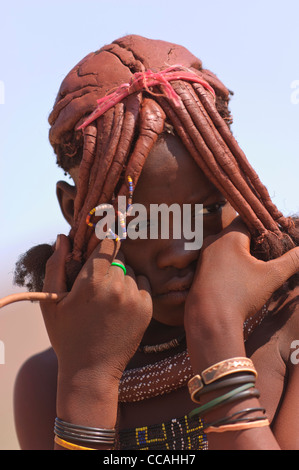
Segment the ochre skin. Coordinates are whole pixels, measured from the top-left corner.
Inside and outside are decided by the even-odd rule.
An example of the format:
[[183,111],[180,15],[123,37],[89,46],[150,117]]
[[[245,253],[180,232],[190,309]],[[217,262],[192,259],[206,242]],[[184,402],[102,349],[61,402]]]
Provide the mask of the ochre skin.
[[[298,303],[298,288],[286,294],[279,309],[275,311],[275,302],[270,303],[269,310],[276,312],[263,321],[250,337],[246,344],[246,355],[252,358],[258,373],[257,387],[262,395],[258,404],[266,408],[274,435],[266,428],[238,433],[222,435],[210,435],[209,448],[285,448],[299,449],[297,391],[299,384],[299,369],[290,360],[290,346],[292,341],[299,338]],[[135,201],[143,204],[156,203],[203,203],[205,207],[226,202],[217,189],[207,180],[175,137],[170,136],[160,140],[151,152],[134,195]],[[53,424],[56,412],[57,360],[51,349],[30,359],[21,370],[17,381],[15,394],[16,426],[22,449],[53,449]],[[242,343],[242,311],[236,311],[234,302],[238,300],[238,291],[242,285],[234,285],[235,298],[221,299],[226,317],[221,316],[219,305],[204,294],[209,286],[198,285],[196,291],[204,293],[199,300],[190,290],[187,298],[191,300],[188,308],[187,341],[192,351],[194,339],[190,331],[195,331],[200,355],[192,354],[194,367],[202,370],[207,354],[214,364],[219,358],[245,355]],[[127,240],[122,247],[125,262],[138,274],[145,275],[149,280],[153,296],[164,289],[168,282],[177,277],[183,279],[191,273],[194,278],[199,252],[185,252],[182,248],[183,240],[157,240],[135,241]],[[186,414],[194,408],[186,387],[170,394],[133,404],[120,405],[119,425],[121,429],[158,423]],[[181,333],[184,327],[184,303],[171,299],[158,300],[154,299],[153,319],[144,335],[143,343],[152,344],[167,341]],[[205,217],[204,234],[206,242],[230,225],[235,217],[235,212],[227,202],[222,209]],[[239,269],[232,249],[228,252],[223,249],[224,261],[217,256],[213,258],[215,266],[214,283],[227,281],[222,271],[229,273]],[[66,184],[59,184],[60,205],[67,220],[72,221],[71,204],[72,192]],[[214,340],[210,338],[210,347],[206,348],[205,339],[193,318],[193,306],[197,311],[204,332],[213,331]],[[142,365],[153,360],[150,356],[137,352],[127,365],[131,368]],[[247,284],[255,285],[262,283],[263,279],[248,274]],[[235,245],[241,245],[248,236],[240,233],[234,241]],[[242,403],[242,407],[257,406],[255,398],[249,402]],[[166,357],[167,353],[156,354],[154,360]],[[222,235],[217,241],[227,243]],[[253,302],[258,293],[251,292]],[[246,277],[246,269],[242,268],[242,274]],[[225,307],[226,301],[233,311]],[[289,377],[285,389],[285,377]],[[236,408],[230,407],[229,414]],[[281,263],[281,271],[286,270]],[[122,334],[127,334],[123,326]]]
[[[167,204],[168,208],[177,203],[183,212],[183,204],[202,204],[206,206],[225,205],[219,209],[211,208],[209,214],[204,215],[204,237],[218,233],[232,221],[236,213],[221,194],[205,176],[176,137],[168,135],[156,144],[146,163],[134,195],[134,202],[143,204],[150,215],[150,204]],[[188,240],[183,238],[179,239],[160,240],[132,240],[128,239],[122,243],[122,251],[135,273],[145,275],[150,281],[154,306],[153,317],[161,323],[172,326],[182,326],[184,311],[184,292],[181,300],[178,292],[174,293],[172,298],[166,292],[178,284],[177,290],[186,283],[188,290],[193,280],[197,260],[199,255],[198,250],[186,250],[184,246]]]
[[[79,270],[94,248],[97,241],[89,237],[90,231],[86,224],[86,214],[101,202],[107,203],[118,193],[122,195],[128,193],[127,176],[132,177],[135,187],[148,154],[169,122],[197,164],[240,215],[252,235],[252,252],[260,259],[266,260],[278,257],[299,244],[299,235],[292,219],[285,217],[274,205],[267,190],[248,161],[228,127],[232,120],[228,107],[230,92],[213,73],[203,68],[201,61],[182,46],[163,41],[151,40],[133,34],[119,39],[82,59],[69,73],[62,82],[53,110],[49,117],[50,128],[49,137],[57,157],[57,163],[69,172],[81,162],[77,183],[77,195],[74,201],[74,219],[70,236],[72,243],[72,253],[67,262],[70,285]],[[132,95],[120,102],[114,102],[110,93],[127,83],[135,83],[136,74],[145,76],[151,70],[166,77],[165,69],[176,64],[214,89],[214,96],[201,84],[182,79],[170,81],[173,92],[177,95],[178,104],[164,94],[162,82],[150,91],[145,82],[143,90],[132,87]],[[95,108],[98,98],[112,101],[111,107],[84,129],[84,134],[80,131],[81,125]]]
[[[297,396],[299,376],[298,367],[290,359],[292,341],[298,339],[298,287],[282,292],[268,306],[270,314],[254,332],[244,346],[243,325],[246,318],[258,312],[278,289],[299,271],[298,231],[293,221],[280,213],[231,134],[228,125],[231,121],[228,105],[229,91],[212,73],[202,68],[202,63],[182,47],[161,41],[151,41],[134,35],[120,39],[83,59],[64,79],[50,118],[50,141],[54,148],[59,165],[72,175],[76,187],[60,181],[57,186],[57,194],[62,211],[71,228],[69,235],[58,236],[54,252],[47,264],[43,292],[68,293],[59,303],[40,303],[52,349],[32,358],[21,369],[16,385],[15,398],[16,425],[22,449],[53,448],[53,424],[55,416],[76,424],[106,428],[114,428],[118,414],[121,429],[158,423],[182,416],[194,408],[186,388],[135,404],[118,405],[118,386],[125,367],[136,367],[167,357],[169,353],[146,355],[138,351],[138,345],[162,343],[178,336],[185,330],[188,351],[194,375],[223,359],[248,355],[257,367],[260,399],[243,400],[242,408],[264,406],[273,427],[209,436],[209,447],[220,449],[256,449],[299,448],[298,437],[299,410]],[[134,201],[147,205],[154,202],[172,204],[203,203],[208,212],[204,217],[204,245],[200,251],[183,251],[184,239],[126,241],[121,245],[108,239],[100,243],[86,223],[86,214],[101,202],[110,202],[115,191],[127,192],[124,169],[131,173],[135,186]],[[176,108],[171,100],[146,92],[134,94],[108,111],[82,133],[75,130],[94,109],[98,98],[149,68],[159,71],[179,62],[205,79],[216,92],[216,104],[210,93],[181,80],[172,85],[181,98],[181,106]],[[209,419],[219,419],[241,409],[239,404],[209,412]],[[127,275],[110,263],[116,258],[127,265]],[[215,394],[207,393],[202,401],[211,400]],[[175,286],[178,291],[166,295]],[[166,129],[175,135],[166,136]]]

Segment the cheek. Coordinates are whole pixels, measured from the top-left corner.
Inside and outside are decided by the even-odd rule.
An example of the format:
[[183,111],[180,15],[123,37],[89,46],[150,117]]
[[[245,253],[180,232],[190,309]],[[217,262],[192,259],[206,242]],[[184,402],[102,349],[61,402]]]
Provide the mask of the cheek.
[[203,238],[211,235],[215,235],[219,233],[224,229],[236,218],[237,214],[236,212],[228,202],[222,209],[221,215],[213,217],[207,217],[204,219],[203,232]]
[[121,250],[125,257],[126,262],[133,270],[137,275],[140,274],[147,275],[148,273],[150,262],[151,257],[147,239],[146,241],[137,240],[126,240],[122,242]]
[[237,216],[237,214],[234,208],[228,203],[227,203],[223,209],[222,214],[222,224],[224,230]]

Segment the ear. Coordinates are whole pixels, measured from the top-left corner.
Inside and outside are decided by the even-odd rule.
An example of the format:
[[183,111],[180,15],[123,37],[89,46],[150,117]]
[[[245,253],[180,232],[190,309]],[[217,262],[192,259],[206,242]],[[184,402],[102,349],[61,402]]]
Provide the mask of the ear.
[[64,181],[59,181],[56,186],[56,192],[60,207],[64,217],[69,224],[73,227],[74,207],[74,201],[76,194],[76,186],[72,186]]

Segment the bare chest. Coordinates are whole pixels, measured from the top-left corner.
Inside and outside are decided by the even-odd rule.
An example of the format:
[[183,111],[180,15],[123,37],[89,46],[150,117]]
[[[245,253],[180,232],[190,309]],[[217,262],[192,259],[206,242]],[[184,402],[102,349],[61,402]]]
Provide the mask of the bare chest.
[[[259,390],[261,395],[260,400],[261,404],[266,410],[268,418],[272,421],[284,391],[286,372],[286,365],[281,356],[280,345],[280,337],[279,332],[271,334],[271,323],[264,322],[246,343],[247,355],[252,358],[258,373],[257,383],[256,386]],[[119,425],[120,429],[129,429],[152,425],[165,422],[187,415],[197,405],[191,401],[188,391],[187,385],[169,393],[164,393],[153,398],[141,400],[134,402],[121,403],[119,409]]]

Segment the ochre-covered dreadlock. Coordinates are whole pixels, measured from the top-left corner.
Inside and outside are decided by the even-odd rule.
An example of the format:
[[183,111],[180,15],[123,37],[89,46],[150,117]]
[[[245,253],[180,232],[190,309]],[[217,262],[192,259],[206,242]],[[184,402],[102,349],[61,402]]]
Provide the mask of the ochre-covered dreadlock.
[[[118,195],[127,194],[126,176],[130,175],[136,185],[146,159],[159,136],[163,134],[166,123],[170,124],[198,165],[213,184],[217,187],[243,219],[252,235],[252,253],[260,259],[268,260],[279,256],[299,244],[299,233],[292,218],[285,218],[272,202],[268,192],[232,135],[229,127],[232,120],[228,107],[230,91],[210,71],[203,69],[201,61],[183,47],[163,41],[152,40],[132,35],[120,39],[85,57],[66,77],[61,86],[52,112],[49,117],[50,129],[50,141],[57,156],[57,164],[67,171],[79,166],[79,173],[74,209],[74,222],[69,235],[73,245],[72,256],[68,263],[69,272],[78,272],[92,248],[91,230],[85,222],[88,212],[98,204],[109,202]],[[215,97],[200,82],[180,79],[170,81],[178,100],[177,104],[164,92],[163,83],[150,87],[140,87],[88,124],[82,131],[77,129],[95,109],[98,100],[112,93],[125,83],[130,83],[136,74],[146,74],[148,70],[160,72],[179,63],[182,69],[190,71],[214,89]]]

